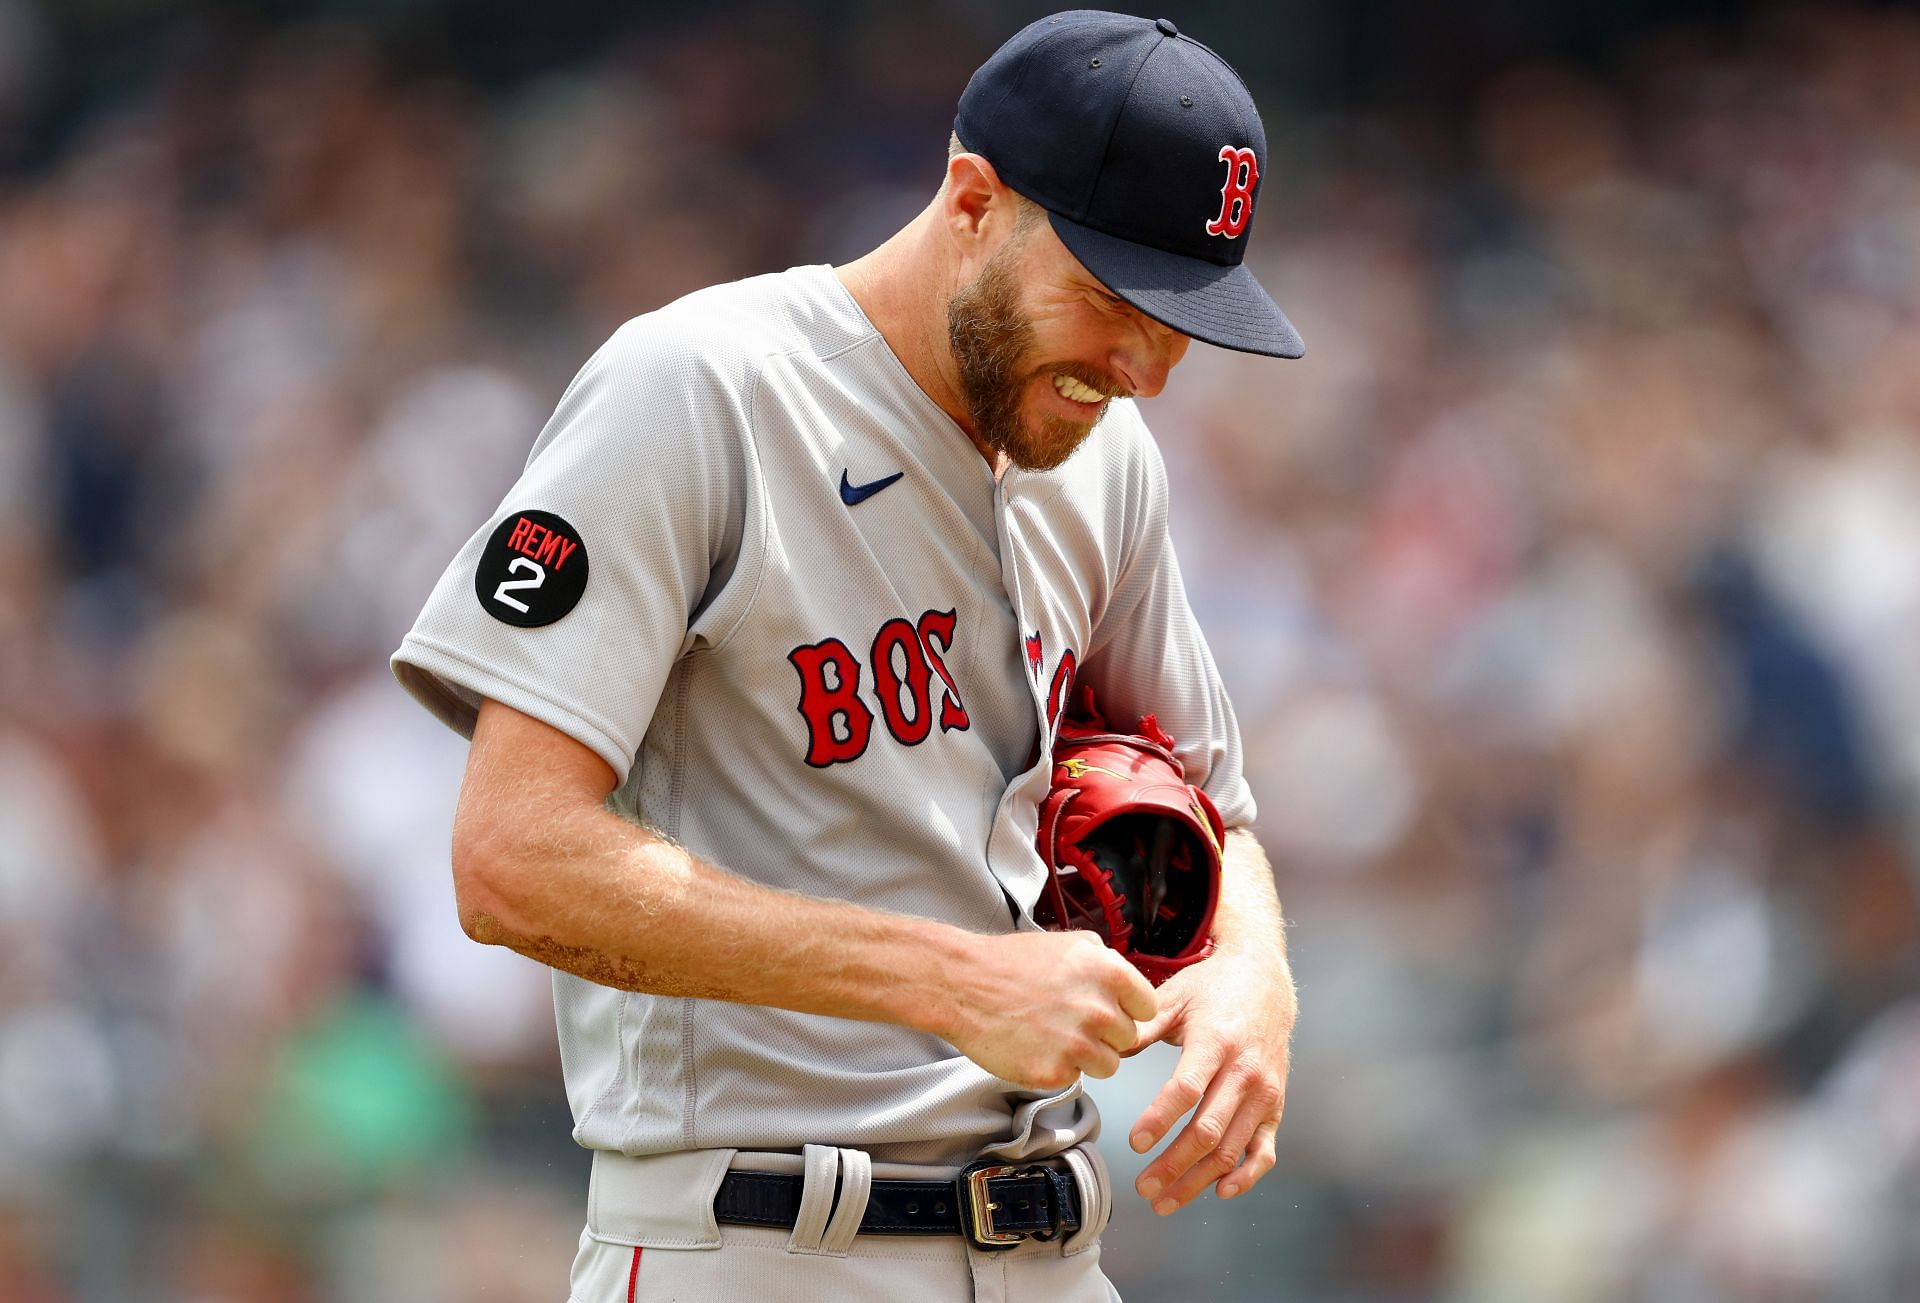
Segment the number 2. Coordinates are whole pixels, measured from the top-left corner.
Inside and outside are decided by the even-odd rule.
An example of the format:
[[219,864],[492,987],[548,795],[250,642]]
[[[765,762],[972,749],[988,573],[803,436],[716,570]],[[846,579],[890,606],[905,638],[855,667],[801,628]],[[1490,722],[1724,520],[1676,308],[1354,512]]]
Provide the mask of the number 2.
[[503,580],[495,590],[494,599],[525,614],[530,612],[530,607],[521,601],[508,595],[509,591],[539,587],[547,576],[544,568],[534,561],[525,557],[517,557],[508,567],[509,574],[525,569],[532,572],[531,578]]

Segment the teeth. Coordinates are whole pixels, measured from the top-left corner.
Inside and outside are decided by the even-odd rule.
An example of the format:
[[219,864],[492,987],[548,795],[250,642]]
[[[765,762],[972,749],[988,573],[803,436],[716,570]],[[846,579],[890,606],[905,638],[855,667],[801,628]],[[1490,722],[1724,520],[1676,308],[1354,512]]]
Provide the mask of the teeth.
[[1061,395],[1075,402],[1085,404],[1096,404],[1105,400],[1106,395],[1071,377],[1056,374],[1053,378],[1054,387]]

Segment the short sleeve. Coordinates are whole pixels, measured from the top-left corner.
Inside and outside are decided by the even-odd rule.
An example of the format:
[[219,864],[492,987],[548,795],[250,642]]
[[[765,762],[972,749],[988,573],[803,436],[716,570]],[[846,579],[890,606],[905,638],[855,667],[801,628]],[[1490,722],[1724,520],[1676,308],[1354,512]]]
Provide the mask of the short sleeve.
[[746,362],[677,338],[668,313],[627,322],[589,361],[566,390],[511,491],[456,555],[391,661],[395,676],[414,697],[450,726],[470,738],[481,698],[491,698],[540,719],[596,751],[624,783],[675,661],[700,646],[719,645],[738,624],[750,597],[758,553],[750,541],[758,513],[750,425],[752,372]]
[[1123,534],[1131,542],[1077,678],[1092,686],[1102,711],[1110,720],[1131,722],[1150,712],[1173,737],[1188,780],[1207,792],[1229,828],[1251,824],[1257,809],[1244,775],[1241,737],[1236,718],[1209,647],[1189,603],[1168,527],[1168,481],[1160,452],[1142,423],[1137,430]]

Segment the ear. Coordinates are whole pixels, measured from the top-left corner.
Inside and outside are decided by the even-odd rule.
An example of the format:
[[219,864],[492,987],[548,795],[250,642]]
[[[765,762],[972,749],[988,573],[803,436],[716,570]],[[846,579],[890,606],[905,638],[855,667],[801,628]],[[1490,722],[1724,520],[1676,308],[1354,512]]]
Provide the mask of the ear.
[[982,156],[964,152],[949,160],[945,185],[941,195],[941,214],[944,226],[964,261],[985,261],[1013,231],[1017,216],[1014,192],[1000,180],[992,164]]

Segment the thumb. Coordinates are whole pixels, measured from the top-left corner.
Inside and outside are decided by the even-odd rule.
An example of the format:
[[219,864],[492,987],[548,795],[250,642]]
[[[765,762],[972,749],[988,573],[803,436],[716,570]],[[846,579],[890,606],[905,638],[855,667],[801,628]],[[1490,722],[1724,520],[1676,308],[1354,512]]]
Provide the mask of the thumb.
[[1124,1053],[1122,1057],[1130,1057],[1151,1045],[1163,1041],[1176,1045],[1181,1044],[1181,1014],[1183,1010],[1183,1002],[1163,1000],[1157,1013],[1150,1019],[1138,1024],[1137,1031],[1138,1038],[1134,1046]]

